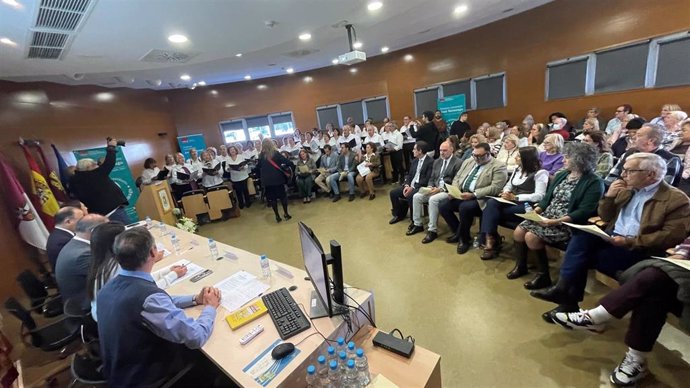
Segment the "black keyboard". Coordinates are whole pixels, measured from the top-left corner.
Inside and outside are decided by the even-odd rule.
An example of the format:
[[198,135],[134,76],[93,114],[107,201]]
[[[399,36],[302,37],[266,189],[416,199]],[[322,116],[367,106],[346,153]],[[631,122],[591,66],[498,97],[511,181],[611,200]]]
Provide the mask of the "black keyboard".
[[282,288],[262,296],[262,299],[267,308],[270,315],[279,333],[280,337],[284,340],[308,329],[311,325],[309,320],[302,311],[286,288]]

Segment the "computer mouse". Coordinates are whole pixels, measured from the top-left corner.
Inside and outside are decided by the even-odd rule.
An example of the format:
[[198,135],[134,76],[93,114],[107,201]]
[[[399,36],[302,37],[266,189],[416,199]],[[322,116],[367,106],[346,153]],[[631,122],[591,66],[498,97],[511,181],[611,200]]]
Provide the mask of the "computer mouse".
[[273,359],[278,360],[282,359],[290,354],[294,351],[295,347],[292,343],[288,342],[277,345],[272,351],[271,354]]
[[289,287],[288,290],[291,291],[295,291],[298,287],[295,285],[293,285]]

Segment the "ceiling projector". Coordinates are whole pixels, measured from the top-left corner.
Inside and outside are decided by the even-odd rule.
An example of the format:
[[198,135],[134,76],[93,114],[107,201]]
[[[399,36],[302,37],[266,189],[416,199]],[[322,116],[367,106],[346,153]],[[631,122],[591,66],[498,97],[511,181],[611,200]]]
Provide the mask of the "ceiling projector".
[[353,50],[353,51],[338,56],[338,63],[340,64],[351,65],[359,63],[366,61],[366,53],[362,51]]

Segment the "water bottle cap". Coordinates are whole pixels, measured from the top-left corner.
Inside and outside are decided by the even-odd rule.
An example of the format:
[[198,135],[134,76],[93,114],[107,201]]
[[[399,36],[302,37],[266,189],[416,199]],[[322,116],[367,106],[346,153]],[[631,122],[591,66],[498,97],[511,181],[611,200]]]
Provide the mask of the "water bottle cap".
[[340,351],[339,354],[339,358],[344,359],[347,357],[346,353],[344,351]]
[[339,337],[337,338],[337,342],[339,345],[343,345],[345,342],[344,338],[343,337]]
[[353,350],[355,347],[355,343],[351,341],[348,344],[348,349]]
[[209,244],[210,243],[214,242],[214,240],[210,238],[208,240]]
[[307,369],[307,373],[310,375],[311,375],[315,374],[316,370],[315,366],[313,365],[309,365]]
[[334,347],[330,346],[327,348],[327,352],[330,354],[334,354],[335,352],[335,351]]
[[260,255],[260,259],[264,259],[268,257],[265,255]]
[[364,353],[363,349],[359,348],[356,350],[356,354],[358,357],[362,357],[364,354]]
[[347,364],[348,368],[354,368],[355,366],[355,361],[351,359],[349,360],[348,360]]
[[317,362],[320,364],[324,364],[326,363],[326,359],[325,356],[322,355],[317,358]]
[[337,369],[337,362],[334,360],[332,360],[329,365],[329,368],[333,370]]

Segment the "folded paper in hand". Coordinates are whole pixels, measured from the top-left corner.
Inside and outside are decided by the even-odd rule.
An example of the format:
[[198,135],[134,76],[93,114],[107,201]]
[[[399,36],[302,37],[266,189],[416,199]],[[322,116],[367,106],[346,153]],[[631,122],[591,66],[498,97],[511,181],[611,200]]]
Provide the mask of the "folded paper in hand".
[[371,171],[369,167],[366,166],[366,162],[361,162],[357,167],[359,173],[362,177],[366,177]]
[[514,202],[509,200],[504,199],[504,198],[492,196],[487,196],[490,198],[492,198],[499,202],[512,205],[516,205],[518,204]]
[[663,260],[674,264],[687,270],[690,270],[690,260],[676,259],[654,256],[651,258]]
[[446,188],[450,196],[457,199],[461,199],[461,195],[462,193],[458,187],[451,184],[452,185],[446,185]]
[[582,225],[565,222],[562,223],[566,225],[575,229],[581,230],[599,237],[607,241],[611,240],[611,237],[598,227],[594,225]]
[[517,216],[530,221],[539,222],[543,221],[548,220],[548,218],[543,217],[536,213],[537,212],[532,211],[524,214],[516,214],[516,216]]

